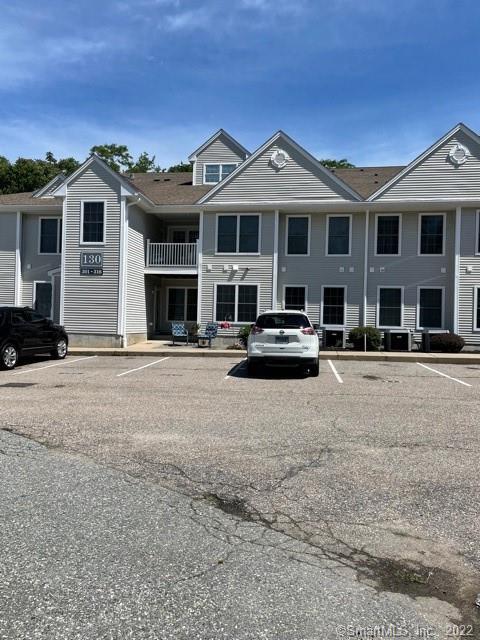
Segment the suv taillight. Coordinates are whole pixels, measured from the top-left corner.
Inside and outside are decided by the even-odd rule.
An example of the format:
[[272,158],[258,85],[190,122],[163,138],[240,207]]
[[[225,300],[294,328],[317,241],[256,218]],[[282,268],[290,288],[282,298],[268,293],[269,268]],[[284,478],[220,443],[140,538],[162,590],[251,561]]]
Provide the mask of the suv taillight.
[[251,330],[251,334],[255,335],[258,334],[262,333],[264,330],[261,328],[255,325],[254,325]]
[[312,327],[308,327],[301,330],[302,334],[307,335],[315,335],[315,331]]

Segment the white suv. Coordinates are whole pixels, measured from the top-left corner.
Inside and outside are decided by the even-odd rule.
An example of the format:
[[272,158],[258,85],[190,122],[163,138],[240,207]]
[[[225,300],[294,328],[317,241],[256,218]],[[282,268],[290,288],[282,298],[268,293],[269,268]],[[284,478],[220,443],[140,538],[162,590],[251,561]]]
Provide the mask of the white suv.
[[310,375],[319,376],[319,339],[314,327],[305,313],[300,311],[268,311],[259,315],[252,329],[248,339],[247,354],[247,365],[249,374],[253,375],[258,372],[259,366],[267,364],[294,364],[301,365],[309,369]]

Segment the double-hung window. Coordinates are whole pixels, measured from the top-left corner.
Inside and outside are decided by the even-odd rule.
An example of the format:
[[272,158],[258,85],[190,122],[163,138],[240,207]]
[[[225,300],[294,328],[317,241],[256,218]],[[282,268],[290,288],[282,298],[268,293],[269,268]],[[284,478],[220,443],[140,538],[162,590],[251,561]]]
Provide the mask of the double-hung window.
[[377,214],[376,221],[376,255],[400,255],[400,215],[396,214],[389,215]]
[[327,242],[326,253],[330,256],[348,256],[351,252],[351,215],[327,215]]
[[418,292],[418,297],[417,324],[419,329],[441,329],[443,325],[443,288],[439,287],[428,288],[426,287],[419,287]]
[[420,214],[419,223],[419,255],[443,255],[444,252],[445,214]]
[[225,178],[236,169],[237,165],[238,164],[231,163],[227,164],[204,164],[204,184],[216,184]]
[[218,322],[228,321],[229,322],[255,322],[258,314],[258,285],[225,284],[218,284],[216,287],[216,299],[215,320]]
[[400,287],[379,287],[378,292],[378,302],[377,325],[378,327],[389,328],[398,328],[402,326],[402,319],[403,315],[402,311],[403,305],[403,289]]
[[287,216],[287,222],[286,255],[292,255],[296,256],[305,255],[309,255],[310,216]]
[[62,218],[45,217],[39,219],[39,254],[61,254],[62,230]]
[[105,201],[84,201],[82,204],[81,229],[81,243],[86,244],[104,244],[105,240]]
[[236,214],[232,215],[217,215],[217,253],[232,253],[255,254],[259,253],[260,216],[257,214],[252,215],[248,214]]
[[290,285],[286,285],[284,291],[284,310],[295,310],[306,311],[306,286],[302,285],[300,286]]
[[325,326],[345,326],[345,306],[346,302],[345,287],[338,287],[324,286],[322,289],[322,324]]
[[168,289],[168,321],[196,321],[197,317],[197,288],[172,287]]

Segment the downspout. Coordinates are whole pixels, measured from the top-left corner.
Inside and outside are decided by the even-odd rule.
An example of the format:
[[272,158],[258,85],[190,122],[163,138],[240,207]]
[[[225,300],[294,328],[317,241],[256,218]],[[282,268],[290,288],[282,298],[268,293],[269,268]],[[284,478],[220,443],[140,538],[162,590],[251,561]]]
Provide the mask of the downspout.
[[459,284],[460,262],[460,251],[461,229],[461,207],[457,206],[456,208],[455,221],[455,245],[454,268],[454,303],[453,326],[454,333],[458,333],[459,329]]
[[367,322],[367,305],[368,283],[368,261],[369,239],[369,217],[370,213],[369,209],[366,210],[365,225],[364,252],[364,267],[363,290],[363,326],[366,326]]
[[279,210],[275,210],[274,217],[274,239],[272,267],[272,309],[275,310],[277,309],[278,285],[278,249],[279,227]]

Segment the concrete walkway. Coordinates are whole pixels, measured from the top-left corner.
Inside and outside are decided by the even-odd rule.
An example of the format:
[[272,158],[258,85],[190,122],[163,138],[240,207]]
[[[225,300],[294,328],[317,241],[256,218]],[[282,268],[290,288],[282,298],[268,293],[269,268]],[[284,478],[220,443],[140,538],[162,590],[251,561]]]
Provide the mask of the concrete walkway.
[[[207,348],[199,348],[195,345],[172,345],[170,341],[160,341],[156,340],[132,345],[126,348],[95,348],[73,347],[69,349],[70,355],[139,356],[166,357],[225,357],[241,359],[246,357],[246,351],[242,350]],[[367,361],[380,361],[401,362],[416,361],[436,363],[459,364],[480,364],[480,352],[452,354],[444,353],[425,353],[417,351],[407,352],[382,352],[332,351],[320,351],[320,359]]]

